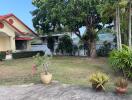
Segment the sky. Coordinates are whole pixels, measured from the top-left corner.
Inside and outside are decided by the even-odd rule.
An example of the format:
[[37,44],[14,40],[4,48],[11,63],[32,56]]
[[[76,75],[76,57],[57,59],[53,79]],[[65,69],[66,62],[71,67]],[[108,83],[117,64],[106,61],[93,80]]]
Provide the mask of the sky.
[[12,13],[22,21],[30,28],[33,30],[34,30],[32,23],[32,14],[31,16],[30,11],[32,11],[36,8],[32,5],[32,0],[0,0],[0,15],[4,15],[7,14]]
[[[30,28],[33,30],[35,30],[32,24],[32,15],[29,13],[35,9],[35,8],[32,4],[32,0],[0,0],[0,15],[4,15],[12,13],[17,17],[23,22]],[[84,27],[82,28],[80,28],[81,33],[84,33],[85,29]]]

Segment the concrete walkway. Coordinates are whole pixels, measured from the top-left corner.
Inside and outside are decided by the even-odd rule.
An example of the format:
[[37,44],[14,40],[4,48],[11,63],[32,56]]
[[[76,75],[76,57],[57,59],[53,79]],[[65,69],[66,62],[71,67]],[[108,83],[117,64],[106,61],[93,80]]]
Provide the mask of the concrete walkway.
[[46,86],[42,84],[34,85],[12,86],[0,86],[0,100],[132,100],[132,95],[126,96],[118,96],[113,93],[96,92],[89,88],[84,88],[76,86],[64,85],[57,83],[56,84],[52,84],[48,86]]

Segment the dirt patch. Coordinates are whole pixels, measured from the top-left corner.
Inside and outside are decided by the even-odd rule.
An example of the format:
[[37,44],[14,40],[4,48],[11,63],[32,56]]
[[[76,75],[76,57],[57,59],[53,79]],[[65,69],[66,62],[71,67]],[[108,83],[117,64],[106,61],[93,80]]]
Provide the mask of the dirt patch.
[[25,70],[20,70],[19,68],[17,69],[18,68],[5,67],[0,67],[0,79],[6,78],[17,77],[19,74],[19,76],[23,76],[27,74],[29,74],[29,72]]

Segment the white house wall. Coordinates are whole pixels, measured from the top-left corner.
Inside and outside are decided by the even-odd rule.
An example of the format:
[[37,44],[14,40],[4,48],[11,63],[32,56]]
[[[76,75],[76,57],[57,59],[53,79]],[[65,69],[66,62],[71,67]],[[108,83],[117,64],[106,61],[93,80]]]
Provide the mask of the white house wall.
[[[4,26],[4,28],[0,29],[0,32],[2,32],[9,36],[10,36],[10,40],[9,38],[10,43],[5,45],[9,46],[7,47],[11,47],[8,49],[14,51],[16,50],[15,41],[15,29],[14,31],[12,27],[11,29],[11,25],[10,27],[7,23],[3,22]],[[5,44],[5,42],[2,42],[3,38],[2,40],[3,36],[1,39],[1,42]]]
[[1,36],[0,39],[0,51],[4,51],[11,50],[10,39],[10,37],[8,36]]

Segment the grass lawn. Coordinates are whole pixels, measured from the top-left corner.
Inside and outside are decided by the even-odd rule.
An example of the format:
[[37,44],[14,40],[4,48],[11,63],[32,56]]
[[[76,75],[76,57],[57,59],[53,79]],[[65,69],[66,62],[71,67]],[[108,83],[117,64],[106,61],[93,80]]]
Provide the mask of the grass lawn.
[[[93,60],[93,59],[81,57],[53,57],[51,66],[50,66],[49,70],[53,75],[54,80],[56,80],[62,83],[66,83],[70,84],[86,86],[90,85],[90,83],[88,81],[89,75],[94,72],[99,71],[107,73],[110,77],[111,78],[107,86],[110,88],[114,86],[113,83],[115,79],[116,78],[118,77],[113,71],[109,65],[108,66],[107,58],[98,58]],[[3,85],[22,84],[35,83],[39,83],[41,82],[39,77],[40,69],[42,68],[38,68],[37,76],[36,74],[33,78],[31,75],[31,68],[33,64],[33,59],[31,58],[24,58],[22,59],[11,60],[9,61],[0,62],[0,84]],[[132,86],[132,83],[130,83],[130,86]]]

